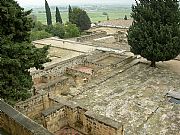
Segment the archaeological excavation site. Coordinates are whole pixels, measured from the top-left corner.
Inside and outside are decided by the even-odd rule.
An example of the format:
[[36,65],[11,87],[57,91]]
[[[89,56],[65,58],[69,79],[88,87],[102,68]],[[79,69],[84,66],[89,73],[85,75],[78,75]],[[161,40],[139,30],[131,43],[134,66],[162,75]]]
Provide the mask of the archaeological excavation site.
[[127,41],[127,31],[133,20],[104,21],[87,31],[91,34],[75,38],[67,39],[61,39],[54,37],[33,41],[34,45],[39,48],[50,45],[48,57],[52,60],[44,64],[44,69],[40,70],[33,68],[30,71],[34,84],[31,90],[32,96],[28,99],[15,104],[14,108],[7,104],[2,100],[0,100],[0,122],[2,129],[13,135],[179,135],[180,133],[180,56],[175,59],[167,62],[161,62],[157,63],[157,68],[149,67],[150,63],[139,55],[135,55],[130,52],[130,47]]

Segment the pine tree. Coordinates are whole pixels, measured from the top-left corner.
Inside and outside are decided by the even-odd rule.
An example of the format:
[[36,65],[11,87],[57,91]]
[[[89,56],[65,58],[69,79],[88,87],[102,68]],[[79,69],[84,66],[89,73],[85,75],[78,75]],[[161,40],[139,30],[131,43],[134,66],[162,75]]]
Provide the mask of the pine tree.
[[48,4],[47,0],[45,0],[45,5],[46,15],[47,21],[47,25],[52,25],[52,20],[50,8]]
[[131,15],[134,20],[128,32],[128,42],[131,47],[131,51],[135,54],[141,55],[143,57],[150,61],[151,61],[151,66],[155,68],[155,62],[163,61],[167,61],[172,59],[176,57],[180,52],[180,31],[179,27],[180,23],[180,17],[179,4],[177,0],[139,0],[139,2],[136,1],[136,5],[132,6],[132,13]]
[[36,67],[37,69],[44,68],[42,64],[48,61],[47,57],[48,51],[48,46],[41,49],[36,47],[30,43],[30,31],[33,25],[31,18],[29,18],[31,11],[26,11],[22,8],[13,0],[2,0],[0,3],[0,16],[1,14],[0,21],[0,97],[12,104],[16,101],[24,100],[29,97],[31,93],[28,91],[32,88],[33,82],[29,70],[32,67]]
[[58,23],[62,24],[62,20],[59,9],[58,8],[57,6],[56,8],[56,23]]
[[70,5],[69,6],[68,10],[68,14],[69,22],[73,23],[72,22],[72,9]]

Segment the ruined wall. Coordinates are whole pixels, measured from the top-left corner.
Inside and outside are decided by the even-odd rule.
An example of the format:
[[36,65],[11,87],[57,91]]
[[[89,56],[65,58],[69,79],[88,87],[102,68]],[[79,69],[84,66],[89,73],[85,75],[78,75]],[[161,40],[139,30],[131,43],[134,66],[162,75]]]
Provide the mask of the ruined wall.
[[105,37],[107,34],[107,32],[103,31],[101,32],[99,32],[89,35],[82,36],[77,38],[77,42],[79,42],[92,41],[93,39],[102,38],[100,37]]
[[118,33],[114,34],[114,35],[116,42],[123,42],[127,43],[127,35],[126,37],[127,33],[128,32],[118,31]]
[[68,125],[67,116],[66,109],[65,111],[65,106],[60,104],[58,104],[42,112],[43,122],[43,126],[49,130],[49,131],[53,133],[57,131],[63,127]]
[[41,93],[41,91],[44,91],[49,92],[49,96],[55,96],[59,95],[63,93],[66,93],[69,89],[70,85],[69,84],[69,78],[65,76],[62,76],[52,81],[48,81],[47,83],[42,83],[42,84],[35,87],[35,92],[37,93]]
[[46,129],[34,122],[19,112],[17,111],[13,108],[7,104],[0,100],[0,127],[1,127],[8,133],[12,135],[54,135],[51,133]]
[[35,117],[35,116],[40,114],[42,110],[43,111],[45,109],[49,108],[50,104],[49,99],[49,93],[47,92],[42,93],[44,94],[40,94],[33,96],[25,101],[20,102],[15,105],[15,108],[22,113],[31,118]]
[[98,43],[96,42],[105,43],[109,43],[107,44],[116,42],[115,37],[113,36],[105,36],[107,37],[98,38],[93,40],[94,44]]
[[70,101],[66,101],[62,98],[57,99],[53,98],[51,98],[52,102],[54,102],[54,104],[58,102],[59,104],[54,105],[54,107],[52,107],[44,111],[42,114],[44,122],[43,122],[45,127],[47,127],[47,129],[53,132],[54,132],[58,131],[61,127],[65,126],[69,126],[85,134],[96,135],[123,135],[123,127],[120,123],[103,116],[92,113],[94,112],[88,111],[82,107],[81,107],[75,103]]
[[86,59],[85,55],[80,55],[82,56],[78,56],[68,60],[46,67],[45,68],[44,70],[36,70],[32,72],[31,71],[32,78],[33,76],[33,81],[37,82],[34,84],[38,84],[39,82],[43,82],[43,79],[46,78],[48,80],[53,80],[54,78],[62,76],[62,75],[66,70],[67,67],[73,67],[75,65],[82,64],[85,60]]
[[84,118],[84,122],[85,132],[89,133],[87,134],[98,135],[123,135],[123,129],[122,129],[123,127],[112,120],[106,117],[102,116],[99,115],[99,116],[89,111],[87,113],[86,111]]

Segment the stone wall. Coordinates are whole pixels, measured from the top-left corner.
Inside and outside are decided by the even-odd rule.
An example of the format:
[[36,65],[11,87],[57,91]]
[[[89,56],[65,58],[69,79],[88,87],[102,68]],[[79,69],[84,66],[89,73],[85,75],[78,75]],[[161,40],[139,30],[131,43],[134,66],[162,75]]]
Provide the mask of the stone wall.
[[49,93],[47,92],[42,92],[44,93],[33,96],[25,101],[20,102],[15,105],[15,108],[22,113],[31,118],[32,118],[38,115],[45,109],[49,108],[50,104],[49,99]]
[[95,114],[90,111],[88,111],[83,107],[80,106],[74,102],[70,101],[67,101],[62,98],[59,99],[53,98],[50,99],[53,100],[54,103],[58,103],[57,102],[60,104],[56,104],[52,107],[42,112],[43,122],[45,127],[50,131],[55,132],[62,128],[64,126],[69,126],[75,129],[80,132],[85,133],[83,134],[98,135],[123,135],[123,127],[121,123],[115,121],[103,116]]
[[109,43],[107,44],[111,43],[115,43],[116,41],[114,36],[105,36],[107,37],[98,38],[93,40],[94,44],[98,43],[96,42],[105,43]]
[[86,59],[86,55],[80,55],[82,56],[78,56],[68,60],[61,62],[45,67],[45,69],[43,70],[36,70],[32,72],[31,73],[31,74],[33,78],[33,80],[35,83],[36,84],[43,82],[44,78],[46,78],[46,80],[53,80],[54,78],[62,76],[62,75],[66,70],[69,67],[74,67],[72,66],[84,63],[85,59]]
[[64,76],[60,76],[62,77],[59,77],[56,79],[52,81],[48,81],[47,83],[42,83],[42,84],[35,87],[35,92],[37,93],[41,93],[41,91],[45,91],[49,92],[49,96],[55,96],[59,95],[63,93],[66,93],[69,89],[69,84],[68,80],[69,81],[68,77]]
[[95,39],[107,36],[107,32],[103,31],[102,32],[92,33],[94,34],[82,36],[77,38],[77,42],[93,41],[91,40]]
[[2,128],[8,133],[12,135],[54,135],[51,133],[46,129],[36,123],[25,116],[19,112],[17,111],[9,105],[4,102],[0,100],[0,127]]
[[68,124],[67,117],[67,113],[65,112],[65,108],[66,109],[64,105],[60,104],[56,104],[58,105],[55,105],[42,112],[43,118],[43,126],[49,130],[49,131],[53,133],[57,131],[65,126],[69,125]]
[[128,32],[118,31],[118,33],[114,34],[114,39],[115,37],[116,42],[123,42],[127,43],[127,35],[126,37],[127,33]]
[[68,77],[62,76],[61,77],[55,80],[49,82],[45,84],[42,84],[36,87],[35,90],[36,95],[34,96],[33,96],[25,101],[20,102],[16,104],[15,108],[27,116],[31,118],[36,117],[34,116],[38,115],[44,110],[50,107],[51,104],[49,99],[50,95],[52,97],[57,96],[62,94],[66,94],[68,91],[70,86]]

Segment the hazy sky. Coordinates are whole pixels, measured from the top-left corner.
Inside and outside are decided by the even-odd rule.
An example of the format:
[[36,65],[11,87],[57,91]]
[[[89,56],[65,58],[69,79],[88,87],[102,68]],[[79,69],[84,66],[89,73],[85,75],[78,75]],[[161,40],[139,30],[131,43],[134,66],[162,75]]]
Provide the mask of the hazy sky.
[[[50,6],[59,5],[67,5],[72,4],[70,5],[77,4],[98,4],[96,3],[103,4],[114,4],[129,5],[133,3],[135,1],[133,0],[47,0]],[[44,0],[15,0],[22,6],[32,6],[30,5],[39,6],[44,6]]]

